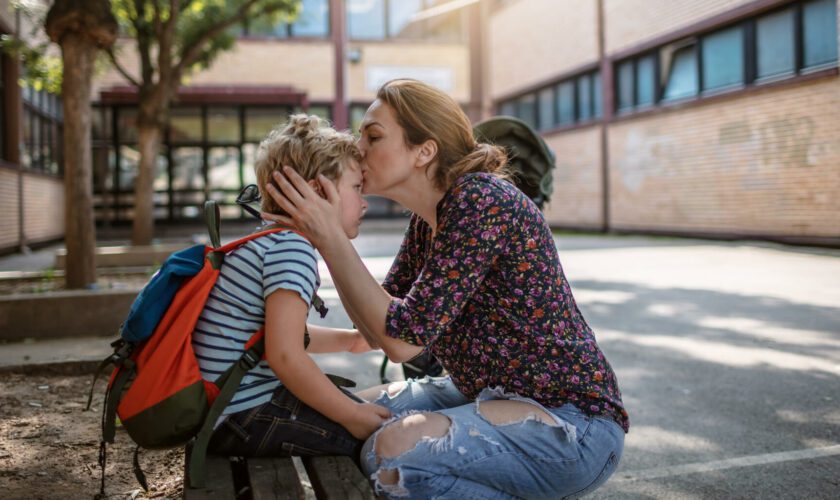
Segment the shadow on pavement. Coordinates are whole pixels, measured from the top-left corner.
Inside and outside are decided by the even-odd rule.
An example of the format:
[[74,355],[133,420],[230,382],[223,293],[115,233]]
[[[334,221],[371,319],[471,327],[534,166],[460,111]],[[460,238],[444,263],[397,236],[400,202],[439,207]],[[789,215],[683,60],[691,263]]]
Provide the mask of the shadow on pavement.
[[[770,453],[826,447],[840,443],[840,307],[821,307],[768,297],[679,288],[655,288],[611,281],[581,280],[572,284],[581,309],[616,372],[632,424],[620,470],[602,493],[610,497],[716,496],[761,497],[789,494],[821,497],[837,487],[838,456],[663,478],[649,482],[621,483],[621,474],[677,464],[699,463]],[[735,482],[731,488],[717,484],[728,477]],[[792,474],[780,475],[778,470],[789,470]]]

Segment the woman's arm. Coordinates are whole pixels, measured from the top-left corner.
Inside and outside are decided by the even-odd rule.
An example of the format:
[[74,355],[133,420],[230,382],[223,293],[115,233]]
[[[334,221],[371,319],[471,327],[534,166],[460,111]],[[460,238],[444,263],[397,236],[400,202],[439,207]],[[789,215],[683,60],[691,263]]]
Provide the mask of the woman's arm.
[[506,251],[510,232],[517,231],[520,208],[513,196],[494,186],[492,180],[473,177],[451,190],[451,197],[442,213],[437,214],[438,224],[432,250],[410,291],[404,298],[392,298],[370,275],[341,228],[335,223],[338,197],[334,186],[325,179],[320,180],[328,199],[321,198],[292,170],[286,170],[287,179],[276,173],[275,178],[283,194],[276,189],[268,189],[272,196],[291,217],[277,217],[279,222],[292,223],[303,231],[321,253],[329,268],[334,282],[343,291],[350,306],[359,318],[357,325],[363,333],[371,334],[391,358],[401,361],[409,358],[399,353],[391,354],[389,342],[396,338],[414,345],[430,345],[458,318],[500,256]]
[[378,405],[357,403],[351,400],[330,381],[304,350],[303,342],[307,305],[295,291],[280,289],[267,296],[265,308],[266,314],[265,330],[266,341],[266,357],[271,368],[286,387],[302,401],[328,418],[341,424],[357,438],[364,439],[374,432],[390,415],[388,410]]
[[[392,361],[399,362],[409,360],[422,351],[422,347],[386,336],[385,319],[392,298],[377,282],[364,265],[339,222],[339,197],[334,184],[324,177],[320,177],[326,198],[322,198],[293,170],[287,169],[287,175],[303,184],[292,186],[286,178],[275,173],[275,179],[289,198],[284,197],[271,183],[267,188],[274,199],[292,218],[270,214],[263,214],[266,218],[294,226],[301,230],[319,251],[327,264],[334,283],[351,318],[370,345],[378,345]],[[304,216],[295,218],[295,214]]]
[[318,325],[307,324],[307,329],[310,335],[310,342],[306,350],[309,353],[330,353],[343,352],[360,353],[372,350],[371,346],[367,342],[358,330],[344,329],[326,327]]

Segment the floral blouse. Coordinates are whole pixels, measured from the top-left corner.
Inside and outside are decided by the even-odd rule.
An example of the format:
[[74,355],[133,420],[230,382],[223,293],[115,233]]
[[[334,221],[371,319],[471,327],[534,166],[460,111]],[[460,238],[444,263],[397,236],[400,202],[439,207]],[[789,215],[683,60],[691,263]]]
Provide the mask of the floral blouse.
[[398,254],[382,286],[394,297],[386,317],[388,335],[429,349],[449,372],[455,385],[466,397],[476,397],[483,388],[499,386],[551,408],[571,402],[587,414],[611,417],[627,431],[629,426],[615,374],[596,343],[594,335],[577,307],[561,267],[552,235],[541,211],[526,196],[510,184],[488,173],[462,175],[449,189],[437,206],[438,229],[433,238],[430,226],[414,214]]

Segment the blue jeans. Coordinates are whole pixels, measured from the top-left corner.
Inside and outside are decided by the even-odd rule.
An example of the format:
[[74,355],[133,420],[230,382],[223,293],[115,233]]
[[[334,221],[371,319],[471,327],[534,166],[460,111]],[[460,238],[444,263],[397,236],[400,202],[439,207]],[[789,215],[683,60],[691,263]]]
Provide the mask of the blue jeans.
[[[410,380],[404,390],[390,397],[385,390],[375,402],[390,409],[396,418],[420,411],[434,411],[446,416],[450,421],[449,432],[441,438],[423,438],[410,450],[394,458],[376,457],[375,442],[381,429],[367,440],[362,449],[361,462],[363,469],[372,478],[377,493],[389,498],[440,499],[574,498],[590,493],[605,482],[617,468],[624,446],[624,430],[610,418],[588,416],[570,403],[557,408],[544,408],[533,400],[506,393],[499,389],[485,389],[475,401],[470,401],[459,392],[448,377],[426,378],[419,380]],[[481,402],[488,400],[515,400],[533,404],[554,416],[554,425],[549,425],[535,417],[508,424],[492,424],[480,414]],[[398,484],[384,484],[377,480],[378,469],[397,469]]]
[[301,401],[285,387],[281,385],[274,392],[270,401],[256,407],[232,414],[213,432],[208,448],[210,453],[220,455],[254,457],[273,457],[317,455],[340,455],[357,456],[362,443],[341,425],[327,418]]

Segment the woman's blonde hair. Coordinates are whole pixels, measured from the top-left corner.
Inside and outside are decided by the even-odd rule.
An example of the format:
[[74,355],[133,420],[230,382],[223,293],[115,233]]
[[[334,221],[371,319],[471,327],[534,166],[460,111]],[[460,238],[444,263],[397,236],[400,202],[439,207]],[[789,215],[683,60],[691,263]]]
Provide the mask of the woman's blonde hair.
[[345,169],[362,160],[352,135],[334,130],[327,121],[313,115],[298,114],[290,116],[285,124],[271,131],[267,137],[260,143],[254,167],[261,196],[261,210],[268,213],[283,213],[281,209],[265,191],[265,186],[273,182],[272,172],[281,170],[283,166],[290,166],[307,181],[315,179],[319,173],[333,180],[338,180]]
[[503,178],[510,178],[507,168],[507,157],[503,149],[490,144],[478,143],[473,135],[471,123],[455,100],[441,90],[419,81],[411,79],[396,79],[385,83],[377,92],[377,98],[394,110],[398,122],[405,132],[405,141],[408,145],[417,146],[431,139],[438,145],[437,155],[426,165],[427,169],[437,161],[437,167],[433,175],[433,181],[438,189],[445,190],[461,175],[474,172],[488,172]]

